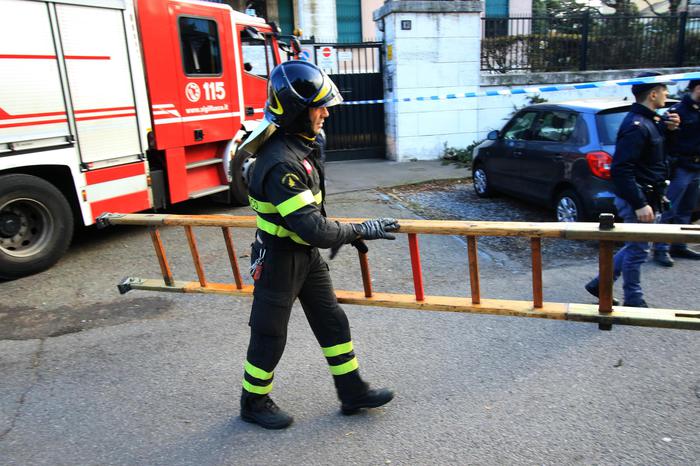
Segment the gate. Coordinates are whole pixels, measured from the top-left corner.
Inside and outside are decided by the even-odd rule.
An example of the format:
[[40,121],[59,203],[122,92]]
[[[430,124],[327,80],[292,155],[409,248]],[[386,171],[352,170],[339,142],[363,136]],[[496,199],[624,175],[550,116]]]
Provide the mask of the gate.
[[[364,42],[362,43],[321,43],[303,44],[304,48],[313,47],[315,62],[327,72],[339,89],[345,101],[372,100],[384,99],[381,51],[381,42]],[[326,152],[327,160],[332,161],[371,158],[383,158],[385,154],[384,106],[381,102],[376,104],[342,105],[334,107],[331,111],[332,115],[324,124],[327,139]]]

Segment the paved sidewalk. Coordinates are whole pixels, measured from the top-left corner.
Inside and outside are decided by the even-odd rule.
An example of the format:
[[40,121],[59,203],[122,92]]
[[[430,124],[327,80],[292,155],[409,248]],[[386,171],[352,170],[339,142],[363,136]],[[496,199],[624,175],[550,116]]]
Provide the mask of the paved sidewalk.
[[327,190],[329,194],[354,191],[422,182],[440,179],[465,178],[470,176],[470,170],[466,167],[460,167],[453,163],[446,163],[441,160],[406,162],[394,162],[382,159],[331,162],[327,163]]

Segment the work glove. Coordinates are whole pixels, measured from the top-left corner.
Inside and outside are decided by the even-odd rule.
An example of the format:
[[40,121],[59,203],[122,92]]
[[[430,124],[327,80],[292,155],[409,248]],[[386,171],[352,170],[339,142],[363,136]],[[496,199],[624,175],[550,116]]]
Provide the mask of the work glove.
[[393,218],[378,218],[376,219],[368,220],[360,224],[352,224],[353,229],[361,238],[366,240],[385,239],[394,240],[395,236],[388,233],[399,230],[399,225],[397,220]]
[[[358,238],[358,239],[353,240],[350,244],[354,247],[361,253],[365,254],[368,252],[368,248],[362,239]],[[330,248],[329,260],[333,260],[339,251],[343,244]]]

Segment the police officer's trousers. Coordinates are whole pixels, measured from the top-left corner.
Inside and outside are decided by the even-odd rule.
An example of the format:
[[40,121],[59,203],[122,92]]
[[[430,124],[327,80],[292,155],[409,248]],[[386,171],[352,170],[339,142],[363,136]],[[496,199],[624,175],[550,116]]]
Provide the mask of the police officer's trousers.
[[[700,198],[700,170],[692,170],[682,167],[676,167],[673,172],[672,178],[666,194],[671,203],[671,208],[662,214],[661,219],[661,223],[670,224],[689,224],[691,221],[692,213]],[[681,250],[687,248],[687,245],[683,243],[678,243],[671,245],[667,243],[655,243],[653,248],[657,251]]]
[[[634,305],[643,301],[643,293],[641,285],[641,270],[642,264],[646,261],[650,248],[650,243],[646,242],[625,242],[624,246],[613,256],[613,280],[616,281],[622,274],[623,280],[624,304]],[[635,211],[629,203],[622,199],[616,196],[615,199],[615,205],[619,216],[623,218],[624,223],[639,223]],[[589,283],[596,288],[600,285],[598,276]]]
[[328,266],[316,248],[302,246],[288,249],[266,248],[257,240],[252,247],[251,262],[255,262],[264,248],[264,258],[260,275],[255,281],[253,305],[250,318],[251,336],[245,364],[243,384],[244,394],[264,396],[271,391],[275,368],[285,348],[288,323],[292,306],[298,296],[307,319],[327,361],[337,389],[339,398],[343,401],[350,400],[365,393],[369,387],[360,379],[357,360],[354,353],[348,320],[343,310],[338,303],[333,289]]

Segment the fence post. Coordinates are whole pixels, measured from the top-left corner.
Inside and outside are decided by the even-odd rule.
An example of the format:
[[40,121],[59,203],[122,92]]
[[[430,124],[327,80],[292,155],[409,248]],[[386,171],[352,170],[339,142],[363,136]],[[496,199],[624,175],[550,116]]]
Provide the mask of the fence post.
[[687,10],[680,13],[680,20],[678,36],[678,40],[676,54],[676,66],[681,67],[684,65],[685,47],[686,29],[688,14]]
[[586,10],[583,16],[582,32],[579,63],[579,70],[584,72],[587,68],[588,43],[590,14],[590,10]]

